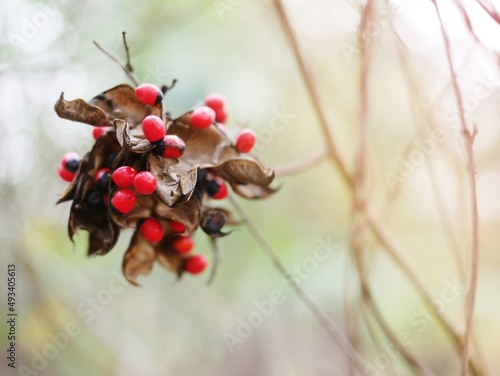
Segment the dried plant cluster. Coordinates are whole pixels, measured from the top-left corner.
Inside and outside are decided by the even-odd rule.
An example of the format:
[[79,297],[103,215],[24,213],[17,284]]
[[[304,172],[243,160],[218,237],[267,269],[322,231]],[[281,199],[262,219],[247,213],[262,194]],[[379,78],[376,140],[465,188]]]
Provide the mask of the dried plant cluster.
[[[240,152],[227,129],[215,121],[205,128],[194,127],[190,122],[192,110],[173,120],[169,113],[163,111],[162,103],[144,104],[130,85],[122,84],[100,94],[88,102],[81,99],[66,101],[62,93],[55,106],[56,113],[63,118],[92,125],[103,131],[91,150],[74,167],[74,179],[57,203],[72,201],[68,225],[68,232],[71,239],[80,228],[89,231],[88,255],[105,255],[116,245],[121,229],[134,228],[135,232],[123,260],[123,272],[127,280],[136,286],[139,274],[149,274],[155,261],[180,277],[186,270],[195,274],[203,269],[205,261],[197,259],[190,269],[187,265],[195,256],[189,254],[190,248],[174,246],[181,239],[189,239],[199,227],[213,239],[228,234],[221,229],[226,224],[236,224],[228,209],[212,206],[213,181],[222,179],[230,185],[235,193],[245,198],[254,199],[266,197],[274,192],[270,185],[274,177],[274,172],[266,167],[251,154]],[[128,166],[139,172],[146,171],[152,174],[156,180],[156,188],[152,194],[139,194],[138,190],[128,189],[132,202],[130,209],[119,211],[112,200],[122,189],[112,180],[113,172],[124,166]],[[159,142],[152,142],[146,138],[142,127],[143,119],[152,115],[161,118],[165,127],[167,136],[174,135],[184,142],[179,158],[164,155],[160,149],[166,147]],[[154,230],[156,235],[150,236],[140,229],[142,223],[151,218],[162,227]],[[162,99],[164,93],[158,92]]]

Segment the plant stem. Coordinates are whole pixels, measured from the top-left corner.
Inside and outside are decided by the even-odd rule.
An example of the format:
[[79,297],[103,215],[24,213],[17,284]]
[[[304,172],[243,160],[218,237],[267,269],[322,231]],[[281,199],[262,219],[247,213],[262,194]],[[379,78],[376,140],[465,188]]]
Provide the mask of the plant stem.
[[476,128],[471,132],[467,127],[465,119],[463,103],[462,98],[458,84],[451,54],[451,46],[436,0],[432,0],[437,13],[444,42],[448,67],[450,72],[453,90],[459,110],[461,129],[464,139],[470,182],[470,186],[472,221],[472,250],[471,248],[472,259],[470,273],[470,279],[467,294],[467,304],[466,313],[465,332],[463,340],[463,345],[461,363],[461,376],[467,376],[470,356],[471,339],[473,328],[473,319],[479,267],[479,218],[477,204],[477,197],[475,177],[475,163],[473,147],[474,143],[474,138],[477,132]]
[[275,175],[279,177],[296,174],[309,169],[310,168],[316,166],[320,162],[327,158],[329,155],[327,150],[323,149],[313,154],[306,159],[293,163],[281,166],[279,166],[274,169]]
[[337,343],[345,353],[348,358],[361,374],[363,374],[364,368],[364,361],[344,335],[337,325],[333,322],[323,310],[317,306],[301,286],[291,275],[283,264],[270,244],[259,230],[255,224],[248,216],[244,210],[232,196],[229,197],[230,202],[262,249],[271,260],[274,266],[286,279],[288,283],[311,312]]

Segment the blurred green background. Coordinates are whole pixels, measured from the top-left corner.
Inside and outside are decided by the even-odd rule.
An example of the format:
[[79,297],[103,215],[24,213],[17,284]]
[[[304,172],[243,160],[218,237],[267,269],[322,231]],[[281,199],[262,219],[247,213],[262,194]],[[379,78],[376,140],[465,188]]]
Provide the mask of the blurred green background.
[[[303,160],[324,148],[325,144],[307,92],[271,1],[118,1],[21,0],[1,3],[0,34],[0,212],[2,311],[6,305],[6,264],[17,264],[17,364],[36,369],[35,375],[347,375],[345,356],[272,265],[244,225],[219,242],[223,260],[214,284],[206,286],[207,275],[183,277],[180,282],[156,264],[150,276],[140,278],[141,288],[128,285],[121,275],[121,261],[132,232],[124,231],[117,246],[106,257],[86,258],[86,232],[81,232],[73,246],[65,233],[70,204],[54,205],[66,185],[56,173],[60,157],[69,150],[83,154],[93,146],[91,127],[59,119],[52,108],[62,90],[68,99],[88,98],[127,80],[122,71],[93,45],[93,39],[124,60],[121,32],[126,30],[133,64],[139,80],[159,85],[179,79],[175,89],[167,94],[164,106],[176,117],[194,106],[213,90],[225,94],[230,110],[229,127],[247,126],[256,130],[260,139],[257,150],[271,167]],[[359,118],[360,42],[370,45],[369,108],[370,204],[379,212],[406,250],[406,257],[440,304],[444,290],[461,278],[450,249],[455,249],[469,270],[470,215],[467,203],[467,176],[447,66],[433,6],[413,0],[379,4],[371,34],[361,42],[356,36],[362,3],[346,0],[285,1],[311,67],[336,139],[349,167],[354,166]],[[306,172],[275,180],[281,190],[266,201],[239,201],[290,270],[302,269],[300,284],[343,331],[346,314],[356,334],[356,345],[364,359],[376,365],[381,374],[389,374],[386,358],[398,375],[412,374],[398,353],[390,353],[390,342],[377,330],[372,341],[359,311],[359,290],[349,251],[352,207],[351,194],[333,167],[324,161]],[[465,2],[480,41],[474,39],[465,26],[460,12],[449,2],[443,1],[444,16],[451,39],[461,87],[468,104],[466,121],[479,127],[476,147],[481,235],[481,269],[474,327],[485,364],[493,376],[500,366],[496,340],[500,335],[499,268],[500,183],[498,63],[499,28],[472,2]],[[420,300],[400,270],[387,258],[375,242],[365,246],[370,256],[369,280],[381,310],[396,335],[406,333],[411,340],[406,348],[438,375],[457,375],[460,360],[433,317],[424,320],[420,312],[431,303]],[[228,334],[236,335],[243,322],[258,317],[257,304],[271,298],[276,291],[284,296],[237,344],[228,344]],[[464,321],[464,290],[442,304],[443,312],[461,328]],[[445,134],[423,161],[409,159],[417,143],[428,140],[436,126]],[[337,245],[325,260],[314,259],[319,239]],[[197,251],[211,255],[206,235],[196,234]],[[2,316],[0,345],[7,349],[6,322]],[[13,374],[2,354],[0,373]],[[414,167],[403,178],[400,169],[406,160]],[[52,359],[36,360],[45,349]],[[74,337],[64,340],[68,324]],[[451,225],[448,234],[442,226],[443,219]],[[394,187],[387,176],[399,176]],[[416,87],[408,84],[411,76]]]

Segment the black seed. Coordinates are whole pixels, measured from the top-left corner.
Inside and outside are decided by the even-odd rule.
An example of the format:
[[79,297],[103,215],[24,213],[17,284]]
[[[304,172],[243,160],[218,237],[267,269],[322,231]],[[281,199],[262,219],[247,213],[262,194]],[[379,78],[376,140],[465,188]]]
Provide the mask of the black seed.
[[162,102],[164,98],[164,97],[163,93],[160,91],[159,90],[156,98],[155,103],[156,104],[158,104]]
[[227,218],[226,217],[225,213],[218,211],[208,217],[204,224],[203,222],[202,228],[206,233],[211,234],[219,234],[221,229],[226,223]]
[[218,183],[214,180],[210,180],[212,181],[207,181],[205,188],[206,193],[211,197],[212,197],[218,193],[220,187]]
[[109,172],[108,173],[104,173],[96,182],[95,187],[100,191],[105,191],[108,186],[109,178],[110,175]]
[[77,171],[80,163],[80,161],[76,159],[71,159],[66,162],[65,166],[68,171],[74,173]]
[[154,147],[153,152],[157,155],[162,156],[166,147],[166,144],[164,140],[163,139],[156,142],[155,141],[156,146]]
[[103,206],[103,198],[102,193],[101,193],[97,191],[91,191],[87,197],[86,200],[87,205],[91,208],[99,208]]

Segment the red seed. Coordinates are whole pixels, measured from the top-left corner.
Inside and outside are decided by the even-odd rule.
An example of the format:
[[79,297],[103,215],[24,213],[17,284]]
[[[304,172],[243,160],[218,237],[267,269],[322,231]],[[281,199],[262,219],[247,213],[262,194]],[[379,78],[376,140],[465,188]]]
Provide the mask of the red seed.
[[156,242],[161,241],[164,235],[164,231],[162,226],[158,220],[152,217],[143,222],[140,226],[140,231],[148,241],[152,242]]
[[99,127],[95,126],[93,129],[92,134],[94,139],[97,140],[107,131],[107,128],[105,127]]
[[191,237],[187,236],[176,236],[172,242],[172,246],[174,250],[181,254],[186,254],[190,252],[194,247],[194,241]]
[[219,93],[211,93],[206,97],[205,102],[206,106],[210,107],[211,108],[215,111],[216,111],[224,106],[225,100],[223,96]]
[[136,203],[137,199],[135,193],[130,189],[119,189],[112,198],[111,202],[112,202],[113,207],[123,214],[126,214],[131,211],[134,207]]
[[162,156],[165,158],[179,158],[184,152],[185,148],[185,144],[183,140],[177,136],[173,135],[168,135],[164,137],[164,143],[165,147]]
[[146,138],[152,143],[161,140],[165,135],[166,130],[162,119],[157,116],[153,115],[148,115],[150,116],[145,117],[142,122],[142,126],[143,132]]
[[135,93],[138,100],[142,103],[148,105],[154,105],[162,102],[163,98],[163,94],[159,88],[154,85],[147,83],[145,83],[140,85],[135,89]]
[[60,177],[64,180],[68,182],[72,182],[74,179],[76,175],[76,173],[72,173],[62,166],[61,165],[58,169],[58,173]]
[[192,255],[186,259],[184,266],[184,270],[191,274],[198,274],[204,271],[208,265],[208,258],[204,255]]
[[218,191],[212,197],[212,198],[217,199],[223,199],[227,197],[228,195],[228,189],[226,184],[224,180],[220,177],[216,177],[215,180],[218,183],[219,187]]
[[170,224],[172,231],[179,233],[182,233],[186,231],[186,226],[182,223],[178,221],[172,220],[171,219]]
[[247,153],[251,151],[251,150],[254,146],[256,142],[256,134],[253,130],[249,129],[245,129],[241,131],[236,140],[236,149],[241,153]]
[[203,106],[194,110],[191,114],[190,119],[190,123],[193,127],[197,128],[202,129],[206,128],[213,124],[215,120],[215,111],[209,107]]
[[110,169],[108,168],[103,168],[99,170],[95,176],[94,181],[96,182],[104,176],[102,175],[104,175],[110,171]]
[[71,173],[76,173],[79,167],[80,162],[81,158],[77,153],[73,152],[67,152],[63,157],[61,161],[60,167],[66,170]]
[[118,187],[123,188],[131,187],[134,183],[134,179],[137,174],[136,170],[129,166],[122,166],[117,169],[113,172],[112,177],[113,181]]
[[136,192],[142,195],[149,195],[155,192],[157,185],[157,181],[155,176],[151,173],[147,171],[142,171],[137,174],[134,179],[134,183],[133,184]]
[[228,115],[227,109],[224,107],[223,107],[216,110],[215,109],[216,120],[217,122],[224,123],[227,121]]

